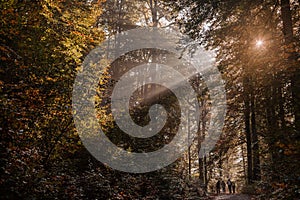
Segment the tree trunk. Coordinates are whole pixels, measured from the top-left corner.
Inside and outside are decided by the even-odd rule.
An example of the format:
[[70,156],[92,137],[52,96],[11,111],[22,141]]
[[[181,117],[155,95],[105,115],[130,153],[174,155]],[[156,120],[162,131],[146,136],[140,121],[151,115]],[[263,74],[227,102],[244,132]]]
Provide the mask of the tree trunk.
[[[191,175],[191,149],[188,141],[188,145],[189,145],[188,148],[188,172],[190,178]],[[188,140],[189,142],[190,140],[190,117],[189,119],[190,114],[188,111]]]
[[[293,29],[292,14],[289,0],[281,0],[281,17],[283,25],[283,29],[282,29],[285,41],[285,46],[286,52],[290,54],[289,59],[289,65],[293,65],[293,62],[297,67],[297,63],[300,64],[297,60],[297,56],[293,42]],[[294,114],[295,122],[295,127],[299,135],[300,129],[300,77],[300,71],[296,66],[295,68],[295,72],[291,79],[291,86],[293,101]]]
[[158,7],[157,2],[157,0],[150,0],[150,6],[152,17],[153,27],[157,27],[158,25],[158,18],[157,5]]
[[247,78],[245,78],[244,83],[244,87],[245,89],[244,94],[244,102],[245,108],[244,110],[245,126],[246,141],[247,147],[247,180],[248,184],[251,184],[253,179],[252,168],[252,147],[251,136],[250,117],[250,98],[248,93],[247,95],[247,89],[249,85],[249,79]]
[[201,114],[201,118],[199,121],[198,143],[198,148],[199,166],[199,176],[200,184],[205,185],[205,170],[204,172],[205,162],[204,158],[200,157],[201,144],[203,141],[205,137],[206,121],[206,102],[203,98],[201,101],[201,108],[199,109],[202,109]]
[[281,127],[279,127],[283,130],[287,129],[286,128],[285,114],[284,101],[284,91],[283,84],[281,82],[278,84],[277,91],[277,95],[279,106],[279,111],[280,121]]
[[290,1],[288,0],[281,0],[281,16],[283,24],[283,32],[285,39],[286,44],[289,45],[293,40],[293,30],[292,19],[292,15],[290,7]]
[[241,146],[242,156],[243,170],[245,177],[245,181],[247,181],[247,176],[248,178],[246,168],[245,156],[244,143],[242,143]]
[[256,127],[256,119],[255,96],[252,91],[251,98],[251,134],[253,153],[253,171],[252,178],[257,181],[260,180],[260,161],[259,144],[258,137]]
[[[275,108],[276,106],[276,102],[274,97],[276,97],[276,94],[274,85],[270,85],[270,86],[266,91],[268,104],[266,110],[266,114],[268,126],[268,132],[272,134],[273,135],[269,136],[267,142],[269,146],[269,152],[271,156],[272,161],[271,159],[272,164],[270,166],[270,171],[272,172],[276,172],[277,170],[277,161],[279,160],[278,149],[275,145],[277,141],[279,128],[278,126],[276,112]],[[273,173],[271,177],[273,181],[278,181],[278,174],[274,173]]]
[[208,181],[207,172],[207,158],[208,157],[204,156],[203,160],[204,170],[203,168],[204,174],[204,188],[206,192],[207,190]]

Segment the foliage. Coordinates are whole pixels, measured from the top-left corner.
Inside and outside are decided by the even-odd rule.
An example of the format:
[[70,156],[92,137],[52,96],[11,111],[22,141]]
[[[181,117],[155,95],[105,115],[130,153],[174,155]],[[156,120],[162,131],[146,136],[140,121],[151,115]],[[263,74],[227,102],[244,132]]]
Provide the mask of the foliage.
[[56,2],[46,1],[11,1],[7,3],[1,3],[1,26],[0,30],[1,70],[1,147],[1,164],[1,197],[6,198],[26,197],[33,198],[35,188],[43,179],[52,174],[48,171],[49,167],[65,160],[71,154],[79,149],[81,145],[72,125],[71,98],[72,86],[76,71],[87,52],[104,38],[101,30],[95,26],[95,17],[100,14],[101,10],[98,4],[87,4],[85,2],[63,1]]
[[[188,174],[181,175],[184,170],[182,160],[163,170],[143,175],[136,175],[114,171],[96,161],[83,147],[75,130],[73,123],[71,108],[71,97],[73,81],[85,55],[100,42],[104,39],[104,33],[99,25],[99,18],[104,4],[100,1],[45,1],[1,1],[0,55],[1,63],[1,79],[0,83],[1,91],[1,161],[1,199],[46,199],[50,198],[69,199],[135,199],[140,198],[151,199],[173,197],[179,199],[187,198],[195,185],[187,186],[185,178]],[[97,104],[99,122],[116,142],[122,142],[120,131],[115,129],[112,120],[112,116],[108,113],[109,103]],[[104,77],[100,80],[98,89],[99,95],[95,102],[104,102],[108,97],[104,94],[110,89],[112,80],[107,70]],[[140,115],[144,117],[149,105],[140,109]],[[151,50],[145,50],[144,56],[147,60],[151,55]],[[174,102],[173,98],[166,97],[165,102]],[[134,144],[129,142],[128,147],[134,148]],[[117,71],[123,69],[117,69],[119,62],[115,66]],[[143,5],[135,5],[145,9]],[[130,57],[136,56],[134,51]]]
[[[191,0],[179,0],[175,1],[159,0],[128,1],[120,0],[88,0],[32,1],[0,0],[0,7],[0,114],[1,158],[0,199],[124,199],[200,199],[207,199],[207,189],[214,189],[215,179],[231,177],[235,180],[240,191],[256,195],[258,199],[296,199],[299,194],[299,148],[299,115],[300,111],[299,88],[300,21],[299,2],[284,0],[279,1]],[[110,40],[115,33],[141,26],[168,26],[175,22],[180,30],[188,34],[200,44],[217,52],[218,66],[226,83],[228,112],[226,118],[223,134],[214,149],[207,158],[199,158],[198,153],[202,138],[207,134],[207,125],[209,121],[209,92],[198,74],[189,81],[198,93],[198,99],[201,104],[201,122],[197,138],[184,156],[168,167],[158,171],[145,174],[132,174],[115,171],[98,162],[84,149],[75,130],[71,108],[72,84],[85,56],[104,39]],[[136,123],[142,125],[149,123],[149,107],[155,103],[163,104],[169,113],[168,121],[162,132],[149,140],[141,140],[127,136],[116,125],[110,110],[110,95],[116,82],[123,73],[135,66],[149,62],[159,62],[164,64],[169,55],[165,52],[152,49],[144,49],[131,52],[122,56],[106,68],[97,88],[96,105],[99,122],[111,141],[128,151],[137,152],[154,151],[171,141],[178,127],[179,109],[178,102],[171,92],[165,90],[162,96],[154,96],[148,98],[158,87],[154,85],[147,86],[136,91],[136,98],[132,98],[131,116]],[[144,98],[150,102],[142,102]]]
[[[299,187],[295,177],[299,177],[299,158],[299,116],[299,89],[297,80],[299,80],[299,48],[299,32],[296,27],[299,23],[299,2],[293,1],[212,1],[203,1],[186,0],[170,3],[176,11],[174,18],[187,34],[199,41],[199,43],[216,50],[219,68],[223,74],[227,84],[228,110],[227,120],[224,128],[225,138],[221,139],[215,153],[221,155],[216,161],[222,168],[227,166],[222,162],[223,157],[227,161],[231,148],[245,148],[247,143],[247,161],[243,163],[249,169],[243,172],[247,174],[249,182],[256,180],[271,181],[271,191],[277,191],[280,184],[290,189]],[[292,198],[295,193],[284,193],[285,198]],[[270,193],[270,190],[261,192]],[[287,178],[289,183],[284,183]]]

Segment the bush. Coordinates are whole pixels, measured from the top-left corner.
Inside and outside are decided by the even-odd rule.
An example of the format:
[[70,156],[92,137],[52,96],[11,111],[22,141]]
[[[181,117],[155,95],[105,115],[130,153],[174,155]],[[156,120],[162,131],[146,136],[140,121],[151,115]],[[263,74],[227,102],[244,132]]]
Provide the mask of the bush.
[[246,194],[252,195],[256,195],[258,194],[257,185],[258,184],[249,184],[251,185],[247,185],[243,186],[242,191],[241,189],[241,193]]

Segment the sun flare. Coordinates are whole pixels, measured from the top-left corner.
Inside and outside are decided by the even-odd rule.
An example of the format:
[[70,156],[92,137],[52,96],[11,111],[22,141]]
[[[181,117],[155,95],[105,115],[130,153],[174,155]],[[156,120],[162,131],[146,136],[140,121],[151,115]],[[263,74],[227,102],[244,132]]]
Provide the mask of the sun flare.
[[263,46],[264,43],[263,40],[257,40],[256,42],[256,46],[259,47]]

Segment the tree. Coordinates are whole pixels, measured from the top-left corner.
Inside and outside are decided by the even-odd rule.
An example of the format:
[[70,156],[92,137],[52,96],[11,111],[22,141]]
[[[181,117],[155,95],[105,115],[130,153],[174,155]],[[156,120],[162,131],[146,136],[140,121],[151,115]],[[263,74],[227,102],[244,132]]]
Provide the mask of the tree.
[[[273,171],[266,170],[262,171],[263,178],[271,176],[275,182],[283,182],[283,176],[293,177],[300,172],[285,172],[277,176],[282,169],[283,163],[287,164],[288,160],[292,159],[296,162],[296,150],[298,145],[290,140],[299,132],[296,110],[299,114],[298,102],[296,92],[300,88],[292,84],[296,79],[293,71],[297,69],[299,62],[295,61],[299,55],[294,47],[295,41],[299,41],[299,34],[293,37],[293,30],[299,22],[299,2],[282,1],[278,2],[262,1],[199,1],[188,0],[184,1],[176,1],[174,6],[177,11],[174,17],[186,32],[208,48],[216,49],[218,56],[219,68],[223,73],[227,83],[228,94],[234,92],[235,96],[241,95],[244,99],[242,104],[229,104],[231,110],[244,113],[244,133],[246,137],[248,157],[248,178],[249,182],[260,179],[261,159],[271,153],[273,159],[269,165]],[[293,155],[285,155],[289,145],[295,150]],[[228,102],[242,102],[236,97],[229,96]],[[262,150],[258,145],[268,146],[268,153]],[[287,120],[289,115],[293,120]],[[261,104],[265,105],[263,109]],[[288,186],[292,187],[293,183]]]
[[51,174],[51,168],[59,165],[62,160],[66,161],[68,157],[82,147],[75,132],[72,119],[71,104],[72,86],[77,70],[86,54],[103,39],[103,32],[95,24],[97,15],[101,14],[101,7],[96,3],[92,2],[88,4],[84,1],[64,1],[56,2],[44,0],[46,1],[17,1],[1,2],[0,6],[1,10],[0,52],[2,65],[1,70],[1,122],[1,145],[3,149],[1,159],[3,173],[1,173],[1,198],[21,198],[25,197],[34,198],[38,196],[47,196],[43,180],[53,181]]

